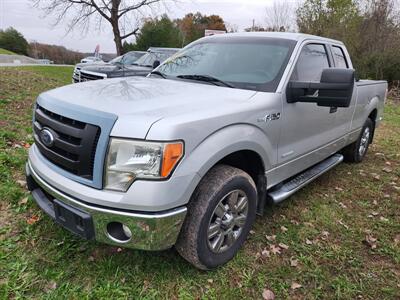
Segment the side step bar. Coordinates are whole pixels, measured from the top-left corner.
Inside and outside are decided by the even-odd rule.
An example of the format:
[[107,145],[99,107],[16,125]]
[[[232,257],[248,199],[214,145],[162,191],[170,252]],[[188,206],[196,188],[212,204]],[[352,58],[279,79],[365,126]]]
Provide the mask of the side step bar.
[[336,154],[323,161],[301,173],[288,181],[278,185],[267,192],[270,199],[276,204],[281,202],[296,192],[300,189],[320,176],[343,161],[343,155],[339,154]]

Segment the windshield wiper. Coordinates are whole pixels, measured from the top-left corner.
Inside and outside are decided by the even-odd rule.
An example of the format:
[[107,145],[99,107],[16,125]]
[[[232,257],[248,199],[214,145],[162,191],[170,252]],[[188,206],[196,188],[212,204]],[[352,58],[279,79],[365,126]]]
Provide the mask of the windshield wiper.
[[213,84],[218,85],[217,83],[218,83],[230,88],[236,88],[235,86],[229,83],[214,77],[207,75],[178,75],[177,78],[193,80],[206,82],[213,83]]
[[157,75],[165,79],[167,78],[166,75],[158,71],[154,71],[150,72],[150,75]]

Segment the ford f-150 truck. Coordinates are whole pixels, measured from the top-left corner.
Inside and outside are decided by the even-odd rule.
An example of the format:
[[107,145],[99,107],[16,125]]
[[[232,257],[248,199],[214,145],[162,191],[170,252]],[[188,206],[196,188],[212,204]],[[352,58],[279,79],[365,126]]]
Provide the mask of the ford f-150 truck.
[[159,66],[147,77],[120,78],[90,82],[58,88],[39,95],[34,108],[33,126],[35,143],[30,149],[26,170],[28,186],[41,209],[62,226],[81,237],[123,247],[150,250],[162,250],[174,246],[185,259],[200,269],[212,269],[232,259],[247,237],[257,214],[261,216],[267,203],[279,203],[319,176],[344,160],[357,163],[362,161],[374,136],[375,129],[380,123],[387,90],[387,82],[355,79],[352,63],[344,43],[321,37],[292,33],[236,33],[203,38],[190,44]]

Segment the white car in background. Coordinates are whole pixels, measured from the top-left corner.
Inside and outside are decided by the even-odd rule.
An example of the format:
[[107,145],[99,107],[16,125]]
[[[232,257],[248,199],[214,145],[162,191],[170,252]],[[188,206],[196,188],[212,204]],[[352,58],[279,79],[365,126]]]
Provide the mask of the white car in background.
[[104,63],[104,62],[101,57],[91,56],[84,58],[81,60],[81,63],[93,63],[97,62]]

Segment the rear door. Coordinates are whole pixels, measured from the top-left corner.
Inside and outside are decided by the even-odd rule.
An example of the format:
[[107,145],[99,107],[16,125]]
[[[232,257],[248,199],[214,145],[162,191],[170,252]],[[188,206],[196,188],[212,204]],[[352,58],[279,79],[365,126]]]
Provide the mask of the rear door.
[[[337,111],[335,113],[335,121],[334,126],[337,139],[344,136],[350,131],[351,126],[352,116],[354,112],[357,92],[357,87],[355,86],[353,91],[353,95],[351,103],[349,107],[337,108]],[[332,44],[330,47],[332,53],[334,65],[337,68],[352,68],[350,59],[348,57],[346,50],[343,45],[336,45]]]
[[[285,163],[300,157],[329,143],[334,139],[334,133],[335,115],[329,107],[321,107],[314,103],[287,103],[285,93],[283,93],[283,108],[281,133],[278,151],[278,161],[280,164]],[[306,42],[302,46],[294,68],[290,77],[290,81],[312,81],[319,82],[322,74],[322,70],[333,66],[332,58],[326,44],[319,42]],[[299,167],[308,165],[308,163],[295,164]]]

